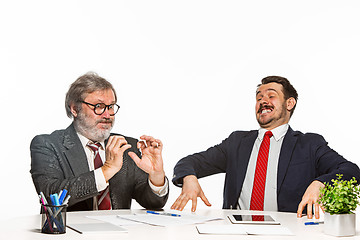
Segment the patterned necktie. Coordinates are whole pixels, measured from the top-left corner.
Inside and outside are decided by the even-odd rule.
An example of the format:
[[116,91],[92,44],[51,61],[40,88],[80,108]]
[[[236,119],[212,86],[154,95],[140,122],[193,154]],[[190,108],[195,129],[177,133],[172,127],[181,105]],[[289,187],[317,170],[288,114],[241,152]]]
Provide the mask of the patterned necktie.
[[[250,210],[258,210],[263,211],[264,203],[264,197],[266,177],[268,158],[269,153],[270,139],[273,135],[271,131],[267,131],[265,134],[259,150],[256,166],[254,180],[253,188],[251,198],[250,206]],[[256,216],[258,217],[253,217],[253,220],[261,221],[265,221],[264,220],[262,216]]]
[[[97,202],[99,211],[100,210],[110,210],[111,208],[110,198],[109,191],[109,187],[106,188],[106,189],[101,192],[100,193],[97,197]],[[87,145],[94,153],[94,167],[95,169],[100,168],[103,164],[99,152],[99,147],[102,145],[99,143],[88,143]]]

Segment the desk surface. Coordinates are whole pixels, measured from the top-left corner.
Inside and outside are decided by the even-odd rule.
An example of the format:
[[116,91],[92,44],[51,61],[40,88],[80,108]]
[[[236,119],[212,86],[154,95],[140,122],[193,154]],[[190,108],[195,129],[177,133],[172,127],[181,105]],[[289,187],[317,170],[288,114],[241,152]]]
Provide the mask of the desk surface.
[[[306,216],[298,220],[295,213],[265,212],[273,216],[280,222],[282,226],[286,227],[293,232],[296,236],[280,236],[258,235],[213,235],[199,234],[195,225],[186,225],[166,227],[162,227],[147,225],[142,225],[124,226],[128,231],[127,233],[105,234],[80,234],[68,228],[66,234],[56,235],[40,234],[40,215],[17,218],[7,220],[0,223],[0,239],[7,239],[16,236],[16,239],[49,239],[49,237],[53,237],[57,239],[97,239],[101,238],[112,239],[145,239],[149,240],[154,239],[170,239],[174,240],[179,239],[183,240],[190,239],[217,239],[221,240],[228,239],[278,239],[314,239],[318,240],[325,239],[338,239],[338,238],[323,234],[323,224],[310,226],[303,225],[307,221]],[[88,218],[85,216],[108,215],[118,215],[144,212],[144,210],[138,209],[134,210],[92,211],[86,212],[67,212],[67,224],[100,222],[96,220]],[[202,216],[221,217],[225,220],[218,220],[205,223],[203,224],[231,224],[226,215],[243,213],[247,213],[250,211],[211,209],[200,209],[195,213]],[[353,237],[346,237],[347,240],[354,239],[359,239],[360,231],[359,216],[357,216],[357,234]]]

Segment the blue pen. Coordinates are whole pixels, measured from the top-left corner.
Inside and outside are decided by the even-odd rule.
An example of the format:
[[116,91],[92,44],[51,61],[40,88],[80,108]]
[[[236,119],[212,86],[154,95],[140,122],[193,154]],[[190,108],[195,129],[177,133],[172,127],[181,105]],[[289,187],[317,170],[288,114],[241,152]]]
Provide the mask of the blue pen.
[[67,190],[65,189],[61,191],[61,196],[60,194],[59,201],[60,205],[62,205],[67,193]]
[[53,193],[55,194],[51,194],[50,197],[53,205],[58,206],[60,206],[59,197],[57,193]]
[[170,216],[177,217],[181,217],[181,215],[177,214],[162,212],[149,211],[145,211],[150,214],[161,215]]
[[322,222],[305,222],[305,225],[319,225],[320,223],[324,223]]

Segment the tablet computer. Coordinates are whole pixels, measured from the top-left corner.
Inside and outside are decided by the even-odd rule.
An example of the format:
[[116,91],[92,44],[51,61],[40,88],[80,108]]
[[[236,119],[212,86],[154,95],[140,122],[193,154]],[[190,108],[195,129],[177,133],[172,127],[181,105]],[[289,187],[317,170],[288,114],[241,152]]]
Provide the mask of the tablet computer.
[[268,215],[250,214],[231,214],[233,215],[228,215],[229,220],[233,223],[238,224],[280,224],[280,222],[275,221],[275,220],[272,216]]

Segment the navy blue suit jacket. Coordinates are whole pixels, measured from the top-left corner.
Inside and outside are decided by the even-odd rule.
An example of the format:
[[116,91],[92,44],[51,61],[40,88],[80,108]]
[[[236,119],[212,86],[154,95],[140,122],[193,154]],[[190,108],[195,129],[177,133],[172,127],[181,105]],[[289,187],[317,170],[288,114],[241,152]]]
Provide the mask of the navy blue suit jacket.
[[[304,134],[298,131],[293,131],[290,127],[284,138],[279,157],[277,179],[277,196],[278,210],[285,212],[296,212],[303,195],[310,183],[315,180],[323,182],[329,182],[339,173],[343,174],[343,179],[349,179],[354,176],[359,182],[360,178],[360,171],[357,165],[348,161],[328,146],[324,138],[318,134],[308,133]],[[223,197],[223,209],[236,208],[246,173],[248,164],[254,143],[258,134],[257,130],[252,131],[235,131],[226,139],[219,144],[205,151],[188,156],[180,160],[175,166],[174,171],[173,183],[178,186],[182,186],[182,178],[188,175],[194,175],[199,178],[218,173],[226,173]]]

